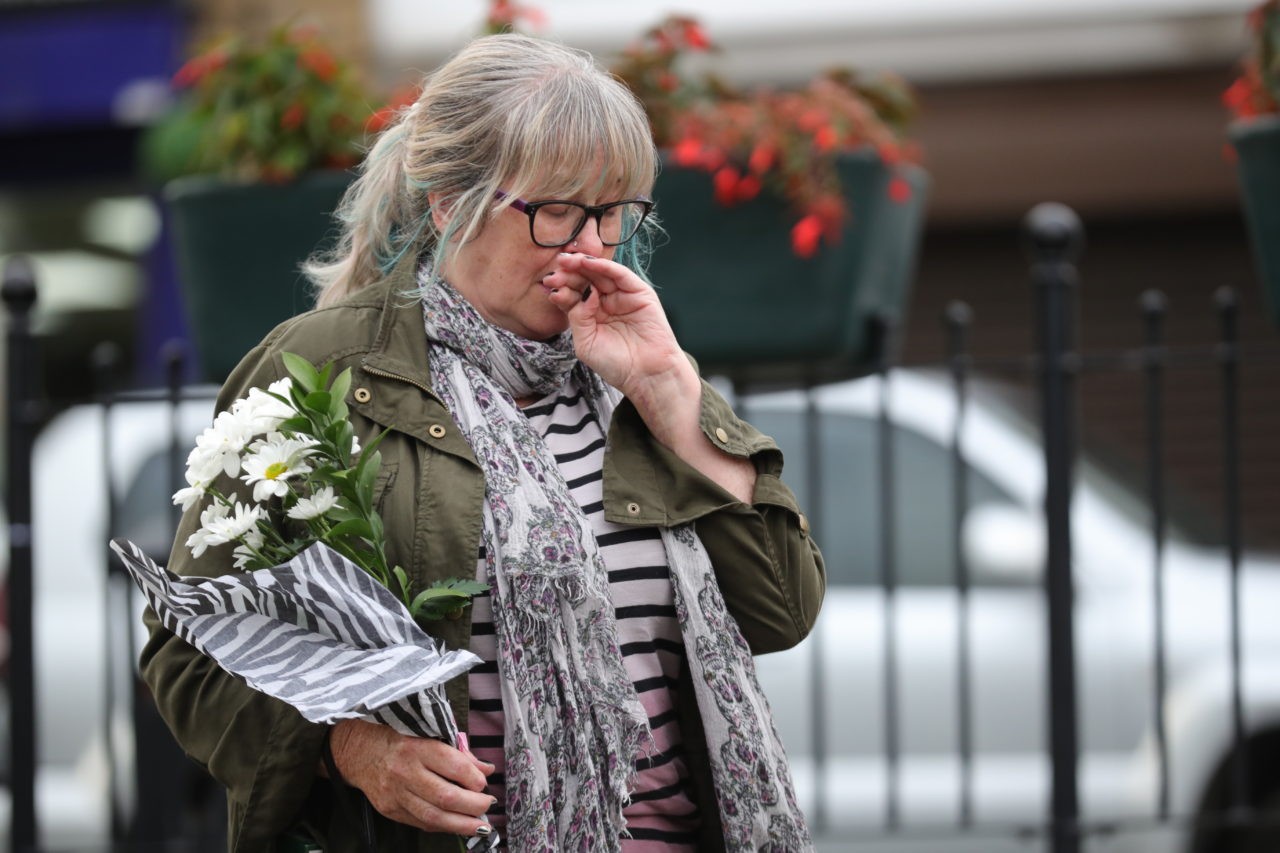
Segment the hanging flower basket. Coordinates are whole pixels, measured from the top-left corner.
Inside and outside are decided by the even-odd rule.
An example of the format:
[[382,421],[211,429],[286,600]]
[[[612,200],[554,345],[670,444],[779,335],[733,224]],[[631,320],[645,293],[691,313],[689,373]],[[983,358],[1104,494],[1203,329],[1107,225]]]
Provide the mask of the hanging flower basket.
[[1229,129],[1229,135],[1237,155],[1237,170],[1242,196],[1243,205],[1268,314],[1273,324],[1280,327],[1280,116],[1268,115],[1234,122]]
[[656,249],[649,269],[679,340],[699,361],[704,373],[723,375],[751,385],[789,385],[825,382],[871,372],[883,342],[874,330],[877,315],[904,320],[922,230],[928,177],[918,166],[885,164],[871,147],[839,155],[837,166],[848,209],[838,239],[825,244],[808,259],[797,256],[791,235],[794,216],[780,200],[766,195],[727,208],[716,202],[710,173],[666,164],[654,190],[669,242]]
[[187,322],[204,379],[220,383],[243,357],[278,323],[313,306],[312,292],[299,267],[333,232],[332,214],[352,176],[344,171],[316,171],[288,184],[234,183],[214,176],[200,175],[175,179],[165,187],[164,195],[172,218],[180,285]]

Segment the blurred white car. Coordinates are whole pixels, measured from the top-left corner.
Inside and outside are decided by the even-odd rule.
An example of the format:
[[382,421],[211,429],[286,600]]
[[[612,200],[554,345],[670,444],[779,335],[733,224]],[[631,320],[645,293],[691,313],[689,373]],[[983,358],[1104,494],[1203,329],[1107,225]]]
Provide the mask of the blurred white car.
[[[962,432],[970,508],[960,536],[972,580],[968,606],[972,735],[971,817],[982,832],[947,832],[961,820],[960,707],[958,685],[961,609],[956,588],[951,441],[957,407],[949,385],[937,378],[899,370],[890,381],[898,585],[889,602],[882,593],[877,428],[881,384],[876,378],[828,386],[817,391],[821,495],[810,495],[803,395],[786,393],[749,399],[742,407],[747,418],[780,441],[787,455],[786,477],[809,512],[826,560],[830,587],[815,633],[795,650],[759,658],[759,669],[793,763],[801,801],[834,838],[863,838],[856,850],[870,850],[888,816],[884,671],[887,612],[896,648],[897,820],[907,838],[884,848],[892,851],[1027,850],[1013,829],[1043,827],[1049,811],[1047,622],[1042,578],[1045,550],[1043,453],[1035,432],[1012,410],[985,394],[970,400]],[[1080,806],[1085,821],[1133,823],[1141,829],[1088,840],[1087,850],[1217,853],[1280,850],[1280,836],[1257,834],[1235,846],[1192,846],[1188,832],[1154,831],[1159,785],[1154,713],[1153,539],[1145,499],[1087,458],[1078,459],[1073,514]],[[1170,815],[1185,818],[1228,803],[1205,799],[1232,746],[1228,557],[1201,529],[1209,518],[1171,516],[1164,558]],[[1280,728],[1280,562],[1274,555],[1249,554],[1242,571],[1243,692],[1255,787],[1274,804],[1280,776],[1268,744]],[[815,744],[823,749],[823,761],[813,762]]]
[[[891,379],[890,407],[896,464],[896,560],[900,586],[888,607],[877,586],[880,570],[877,425],[878,381],[872,378],[818,389],[819,446],[809,446],[801,393],[761,395],[741,401],[743,414],[782,443],[788,459],[786,476],[808,511],[827,560],[830,589],[815,634],[794,650],[759,658],[760,675],[790,754],[802,803],[823,830],[821,850],[878,850],[886,813],[884,662],[886,611],[893,613],[897,665],[898,819],[909,833],[883,850],[989,853],[1035,849],[1013,829],[1042,826],[1048,807],[1046,626],[1042,585],[1044,464],[1034,431],[994,401],[976,397],[969,406],[963,432],[971,507],[961,536],[973,578],[968,617],[973,730],[972,818],[979,832],[958,833],[961,784],[957,674],[960,620],[953,554],[950,440],[956,405],[945,382],[901,370]],[[36,452],[35,536],[40,820],[46,845],[75,850],[108,840],[110,820],[105,701],[108,648],[121,696],[140,643],[139,603],[125,603],[118,580],[108,597],[103,413],[94,405],[63,412],[41,435]],[[1159,776],[1153,734],[1153,549],[1142,499],[1081,458],[1074,501],[1081,798],[1085,819],[1154,821]],[[1165,555],[1169,686],[1166,702],[1172,815],[1195,815],[1231,745],[1227,560],[1223,551],[1198,544],[1199,535],[1172,518]],[[115,528],[164,557],[171,535],[168,408],[156,402],[115,406],[110,415],[110,473],[123,507]],[[1280,727],[1280,622],[1271,613],[1280,602],[1280,560],[1250,554],[1243,576],[1246,720],[1255,739]],[[1088,843],[1088,850],[1192,853],[1187,832],[1122,833]],[[211,399],[185,402],[178,425],[182,455],[211,417]],[[129,720],[116,719],[120,808],[131,809]],[[1258,779],[1280,790],[1275,763],[1257,761]],[[809,495],[810,452],[817,452],[822,495]],[[1235,853],[1246,848],[1206,847],[1193,853]],[[0,808],[7,841],[7,801]]]
[[[109,475],[121,503],[116,527],[166,556],[174,518],[169,502],[168,454],[171,417],[168,405],[150,402],[115,405],[106,420],[99,405],[80,405],[58,414],[38,436],[33,457],[33,547],[37,760],[36,797],[37,819],[42,849],[76,851],[102,848],[110,841],[112,774],[114,768],[117,809],[127,815],[134,809],[132,724],[124,699],[134,694],[133,671],[142,639],[141,603],[119,573],[108,583],[108,536],[107,479]],[[182,405],[178,427],[182,456],[212,417],[214,388],[205,395]],[[7,851],[10,840],[10,768],[6,764],[0,799],[0,851]],[[0,731],[7,757],[9,737],[7,688]],[[108,737],[108,678],[116,704]],[[0,572],[7,572],[7,548],[0,551]]]

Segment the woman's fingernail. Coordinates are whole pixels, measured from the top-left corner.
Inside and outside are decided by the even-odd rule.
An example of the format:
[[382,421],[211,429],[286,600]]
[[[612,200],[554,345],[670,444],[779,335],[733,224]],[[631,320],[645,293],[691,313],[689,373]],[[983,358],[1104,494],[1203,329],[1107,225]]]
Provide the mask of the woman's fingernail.
[[475,829],[475,834],[479,836],[486,837],[492,833],[492,827],[486,824],[481,824]]
[[592,290],[590,285],[588,283],[582,292],[582,301],[585,302],[591,295]]
[[469,746],[469,742],[467,734],[463,732],[458,732],[457,737],[457,743],[459,750],[466,752],[470,752]]

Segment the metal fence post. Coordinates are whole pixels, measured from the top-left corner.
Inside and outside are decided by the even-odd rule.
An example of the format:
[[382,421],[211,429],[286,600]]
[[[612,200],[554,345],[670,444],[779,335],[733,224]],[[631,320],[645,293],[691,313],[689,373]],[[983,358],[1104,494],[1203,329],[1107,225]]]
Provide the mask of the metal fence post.
[[7,479],[6,499],[9,525],[8,622],[10,637],[10,670],[9,677],[11,772],[10,787],[12,798],[10,850],[14,853],[27,853],[36,849],[37,831],[35,800],[36,739],[33,616],[31,454],[40,414],[36,393],[39,362],[29,320],[37,297],[32,266],[27,258],[15,255],[5,266],[0,292],[9,314],[7,338]]
[[1047,569],[1045,579],[1048,618],[1049,718],[1052,783],[1051,853],[1078,853],[1080,846],[1078,787],[1078,752],[1071,535],[1071,499],[1075,441],[1075,373],[1079,356],[1074,352],[1074,318],[1077,281],[1074,261],[1083,245],[1083,230],[1076,213],[1061,204],[1039,204],[1028,214],[1024,223],[1032,257],[1031,279],[1036,292],[1041,408],[1046,468],[1046,518],[1048,534]]

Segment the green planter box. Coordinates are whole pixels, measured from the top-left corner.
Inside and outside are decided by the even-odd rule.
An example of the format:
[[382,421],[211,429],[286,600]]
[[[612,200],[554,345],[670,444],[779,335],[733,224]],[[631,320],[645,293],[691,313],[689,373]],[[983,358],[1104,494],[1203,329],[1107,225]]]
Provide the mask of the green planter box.
[[1237,153],[1237,171],[1257,268],[1261,281],[1268,313],[1273,324],[1280,326],[1280,117],[1269,116],[1235,122],[1229,127],[1229,136]]
[[343,172],[320,172],[288,185],[232,184],[207,175],[179,178],[166,185],[164,196],[172,214],[180,285],[188,324],[204,378],[221,382],[244,354],[278,323],[313,306],[309,287],[298,266],[334,231],[330,216],[352,176]]
[[753,386],[813,384],[865,374],[873,369],[880,343],[871,322],[879,312],[904,321],[923,224],[928,175],[915,166],[896,170],[913,188],[909,201],[893,202],[887,189],[895,173],[869,149],[843,155],[837,166],[851,212],[839,243],[824,246],[808,261],[795,256],[789,243],[793,216],[775,199],[762,196],[746,204],[726,208],[714,200],[711,175],[701,171],[665,166],[655,188],[658,211],[670,239],[655,250],[649,271],[682,346],[698,358],[705,373],[723,375]]

